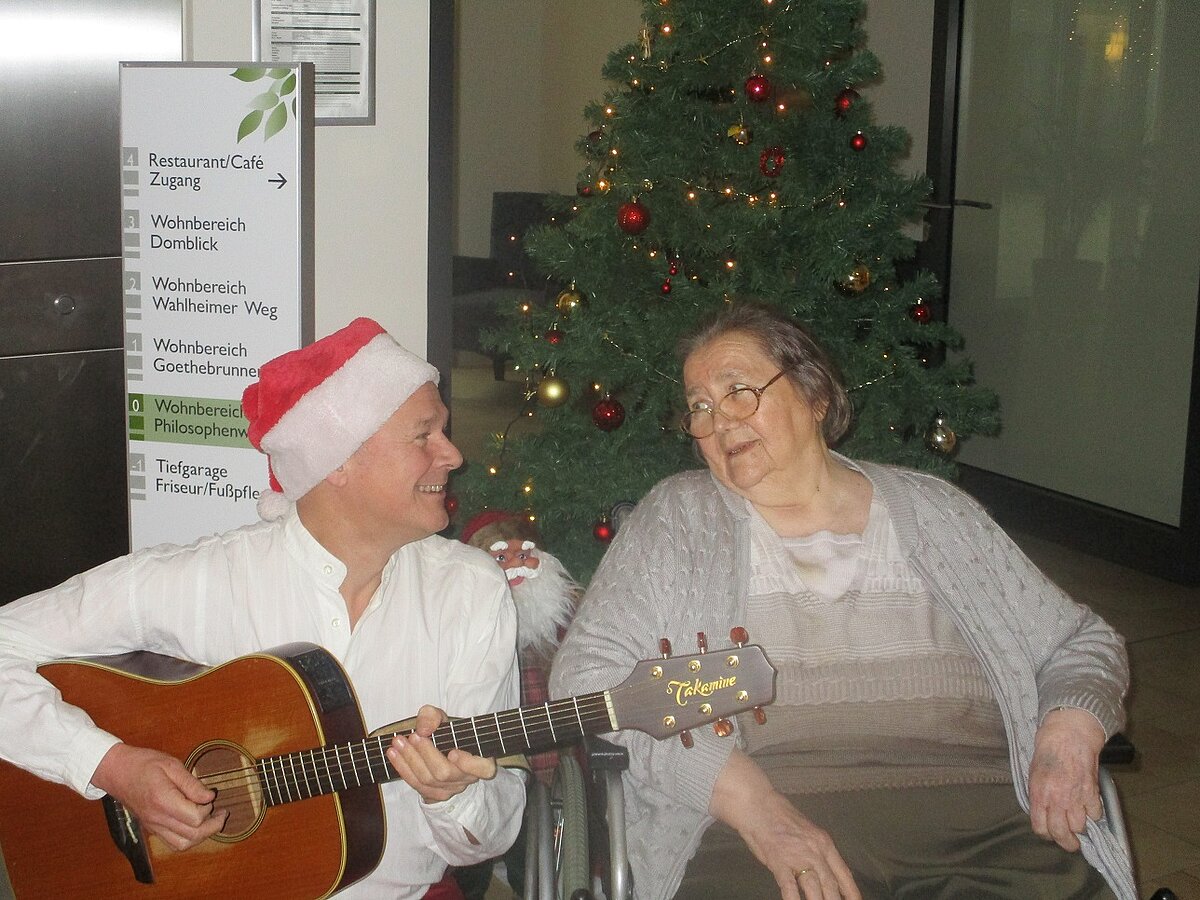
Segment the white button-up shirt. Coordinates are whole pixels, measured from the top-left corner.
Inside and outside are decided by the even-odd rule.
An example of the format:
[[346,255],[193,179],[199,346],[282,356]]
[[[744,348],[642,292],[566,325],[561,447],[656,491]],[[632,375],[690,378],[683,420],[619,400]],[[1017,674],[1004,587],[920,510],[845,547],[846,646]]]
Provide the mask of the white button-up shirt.
[[[341,663],[352,681],[368,731],[414,715],[422,704],[438,705],[454,717],[474,715],[517,706],[516,615],[502,572],[485,553],[436,536],[401,547],[384,568],[381,585],[352,631],[340,589],[346,567],[311,536],[293,510],[287,517],[204,538],[186,548],[161,545],[106,563],[51,589],[0,608],[0,757],[93,798],[101,795],[89,782],[98,764],[118,738],[94,726],[84,712],[59,701],[53,688],[35,673],[36,664],[56,658],[146,650],[210,665],[300,640],[323,646]],[[494,780],[478,782],[445,803],[427,804],[401,780],[382,785],[388,834],[382,862],[373,873],[338,896],[416,898],[442,876],[446,863],[464,865],[500,854],[514,841],[526,796],[521,775],[501,768]],[[464,828],[481,843],[469,843]]]

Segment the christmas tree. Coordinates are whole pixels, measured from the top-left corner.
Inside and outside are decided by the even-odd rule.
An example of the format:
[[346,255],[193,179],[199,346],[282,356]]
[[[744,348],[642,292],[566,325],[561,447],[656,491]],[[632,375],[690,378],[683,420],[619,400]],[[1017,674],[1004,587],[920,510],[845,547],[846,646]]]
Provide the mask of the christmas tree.
[[575,145],[585,160],[575,196],[553,198],[554,223],[529,232],[524,246],[552,288],[508,311],[507,325],[484,336],[489,347],[510,355],[517,375],[526,378],[526,409],[494,443],[487,459],[473,460],[455,484],[464,520],[484,507],[524,510],[536,520],[549,546],[578,578],[587,581],[625,509],[662,477],[699,464],[678,424],[683,405],[675,347],[680,336],[719,306],[748,299],[778,305],[808,324],[838,362],[856,409],[856,425],[838,449],[852,457],[897,463],[952,475],[954,444],[971,434],[998,430],[996,397],[973,384],[968,362],[953,355],[961,340],[940,318],[937,287],[929,273],[910,271],[914,245],[902,228],[917,217],[929,184],[897,173],[893,165],[907,148],[905,131],[873,123],[869,105],[855,88],[878,76],[878,60],[863,48],[862,2],[847,0],[646,0],[639,38],[611,54],[602,72],[613,88],[584,111],[593,128]]

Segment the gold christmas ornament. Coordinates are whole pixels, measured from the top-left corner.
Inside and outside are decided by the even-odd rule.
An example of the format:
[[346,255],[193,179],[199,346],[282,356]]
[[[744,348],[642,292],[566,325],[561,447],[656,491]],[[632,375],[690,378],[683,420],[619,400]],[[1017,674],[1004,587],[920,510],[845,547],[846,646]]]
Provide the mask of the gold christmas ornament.
[[565,380],[555,375],[551,374],[542,378],[538,384],[537,391],[537,398],[540,405],[550,408],[558,407],[566,403],[570,395],[569,388]]
[[871,284],[871,272],[865,264],[860,264],[852,270],[843,286],[848,290],[855,293],[861,293]]
[[741,123],[736,123],[727,129],[727,136],[731,138],[738,144],[743,146],[747,144],[752,140],[752,132]]
[[957,435],[949,426],[944,417],[937,415],[926,437],[928,445],[933,449],[947,456],[953,453],[957,445]]
[[559,293],[555,303],[557,310],[565,316],[569,315],[581,306],[584,300],[583,295],[573,286]]

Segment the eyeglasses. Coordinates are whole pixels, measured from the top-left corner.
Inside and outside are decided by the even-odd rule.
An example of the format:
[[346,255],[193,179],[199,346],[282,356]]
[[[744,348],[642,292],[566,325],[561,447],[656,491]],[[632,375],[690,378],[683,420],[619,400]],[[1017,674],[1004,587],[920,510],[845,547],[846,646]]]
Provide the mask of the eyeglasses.
[[702,406],[689,410],[683,414],[680,425],[684,432],[694,438],[701,439],[708,437],[715,431],[715,414],[719,413],[731,421],[738,422],[750,417],[758,410],[762,394],[773,384],[784,375],[786,371],[782,370],[760,388],[740,387],[735,388],[721,398],[713,408]]

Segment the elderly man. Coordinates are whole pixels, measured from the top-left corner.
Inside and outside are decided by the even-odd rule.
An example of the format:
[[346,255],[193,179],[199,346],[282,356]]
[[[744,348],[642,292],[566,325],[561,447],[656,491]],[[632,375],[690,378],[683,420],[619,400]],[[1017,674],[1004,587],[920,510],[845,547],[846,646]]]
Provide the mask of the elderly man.
[[226,819],[211,791],[178,760],[147,747],[130,746],[95,726],[82,710],[63,703],[35,666],[53,658],[146,650],[209,665],[292,642],[310,642],[326,648],[348,672],[369,729],[420,711],[414,734],[395,737],[385,755],[400,777],[382,786],[388,834],[380,866],[340,896],[406,898],[424,897],[448,867],[492,858],[511,844],[520,823],[525,793],[521,775],[457,748],[443,754],[429,737],[446,715],[475,715],[517,705],[516,617],[501,571],[485,554],[435,535],[448,524],[443,498],[448,475],[463,459],[444,433],[448,415],[436,389],[438,371],[401,347],[376,322],[360,318],[333,335],[267,363],[242,398],[251,442],[268,456],[272,489],[258,502],[263,521],[183,547],[159,546],[115,560],[0,610],[0,757],[93,799],[109,793],[137,817],[143,829],[183,852],[219,833]]

